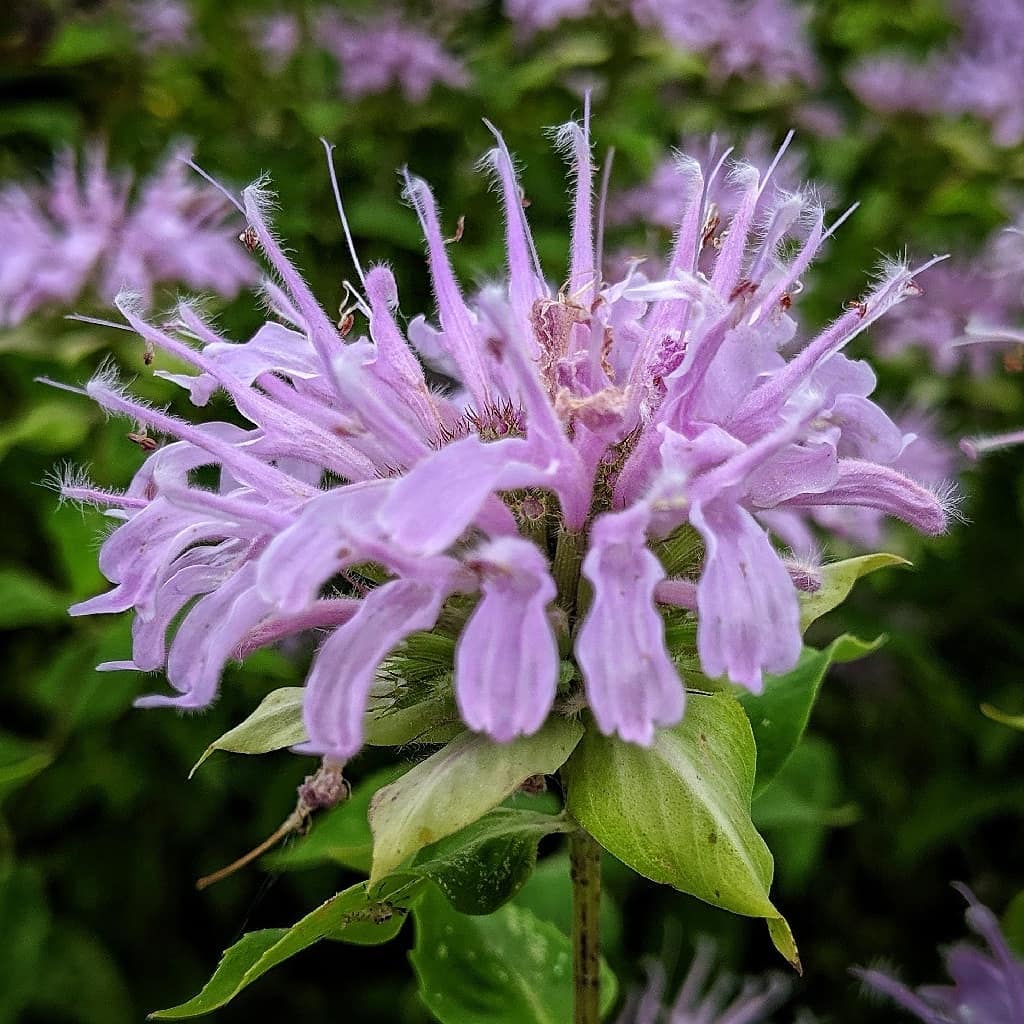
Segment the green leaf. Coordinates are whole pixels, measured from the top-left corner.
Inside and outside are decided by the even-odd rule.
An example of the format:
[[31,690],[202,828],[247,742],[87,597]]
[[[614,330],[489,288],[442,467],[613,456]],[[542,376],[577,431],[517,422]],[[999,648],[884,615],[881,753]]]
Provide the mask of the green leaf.
[[[569,854],[564,850],[542,858],[530,878],[513,899],[516,904],[533,912],[540,920],[550,922],[566,934],[571,932],[573,913]],[[606,885],[602,885],[600,919],[600,945],[606,954],[614,956],[622,952],[622,917],[618,904]],[[606,852],[602,859],[602,876],[608,876],[610,866],[615,863]],[[636,875],[629,869],[620,865],[616,865],[633,880]]]
[[[567,788],[567,810],[613,855],[646,877],[664,883],[734,913],[775,920],[781,917],[768,896],[773,874],[772,856],[751,820],[750,809],[755,771],[755,746],[749,722],[739,703],[728,694],[690,695],[684,719],[677,727],[660,731],[649,749],[589,729],[561,773]],[[780,943],[778,925],[771,935],[780,951],[794,964],[798,963],[788,941]]]
[[350,798],[342,803],[316,816],[308,834],[266,858],[267,865],[273,870],[305,869],[326,863],[332,863],[369,874],[373,845],[368,818],[370,802],[377,791],[396,780],[407,769],[403,764],[385,768],[354,784]]
[[1011,715],[989,704],[986,703],[981,705],[981,711],[985,716],[994,721],[1019,731],[1024,731],[1024,714],[1018,715]]
[[63,596],[47,582],[19,568],[0,569],[0,631],[67,621],[67,603]]
[[815,737],[807,737],[799,745],[778,776],[752,803],[752,817],[759,830],[766,832],[775,858],[778,883],[784,892],[802,892],[819,861],[827,829],[852,823],[857,817],[856,806],[835,807],[840,792],[838,758],[830,744]]
[[884,636],[869,644],[845,633],[822,650],[804,648],[796,667],[785,675],[767,676],[762,694],[742,693],[738,699],[750,720],[757,751],[757,766],[755,794],[760,793],[780,771],[800,742],[827,670],[831,664],[851,661],[877,650],[884,641]]
[[1024,889],[1011,900],[1004,913],[1001,922],[1002,930],[1010,947],[1019,957],[1024,957]]
[[409,743],[438,744],[447,743],[465,729],[459,717],[454,701],[447,695],[443,697],[433,697],[407,707],[388,708],[371,706],[365,718],[365,742],[372,746],[402,746]]
[[360,883],[333,897],[290,928],[267,929],[247,934],[227,950],[207,985],[192,999],[175,1007],[150,1013],[150,1019],[177,1019],[204,1015],[226,1004],[242,990],[278,964],[324,938],[367,944],[389,941],[400,930],[405,914],[404,908],[368,898],[366,883]]
[[574,831],[576,826],[562,817],[530,811],[500,807],[490,812],[469,826],[422,850],[410,867],[388,876],[384,883],[390,885],[393,879],[422,878],[434,882],[456,910],[464,914],[479,915],[492,913],[515,895],[531,875],[536,864],[538,843],[547,834]]
[[536,734],[501,745],[483,735],[466,732],[413,768],[397,782],[379,791],[372,801],[369,814],[374,843],[371,884],[375,884],[419,850],[471,824],[512,794],[528,777],[556,772],[565,762],[584,732],[579,722],[554,717]]
[[41,744],[29,742],[11,734],[0,733],[0,799],[35,777],[51,763],[53,755],[49,749]]
[[262,754],[303,743],[307,738],[302,719],[302,704],[304,689],[300,687],[285,687],[273,691],[264,698],[254,712],[241,723],[210,744],[188,774],[190,779],[202,764],[217,750],[248,754]]
[[0,920],[3,924],[4,955],[0,959],[0,1023],[15,1024],[24,1018],[22,1011],[31,1000],[36,988],[46,976],[44,948],[50,925],[50,914],[47,907],[42,875],[36,867],[16,865],[0,868]]
[[[410,957],[418,979],[421,998],[442,1024],[565,1024],[573,1019],[572,955],[568,937],[552,924],[538,920],[529,910],[510,903],[489,916],[471,917],[458,914],[438,892],[430,888],[415,907],[416,943]],[[601,991],[602,1013],[608,1013],[615,1001],[617,985],[613,973],[602,963]]]
[[822,567],[820,588],[815,592],[800,595],[801,611],[801,629],[806,630],[811,623],[838,606],[847,598],[857,580],[882,568],[893,566],[911,566],[910,562],[900,556],[886,553],[874,553],[829,564]]

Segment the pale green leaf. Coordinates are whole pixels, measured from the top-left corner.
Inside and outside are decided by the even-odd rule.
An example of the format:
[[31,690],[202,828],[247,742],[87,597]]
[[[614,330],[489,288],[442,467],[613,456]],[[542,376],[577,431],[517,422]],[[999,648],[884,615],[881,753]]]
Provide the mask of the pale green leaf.
[[471,824],[512,794],[529,776],[557,772],[578,742],[584,731],[578,722],[552,717],[538,733],[502,745],[481,734],[464,733],[412,769],[396,782],[378,792],[371,804],[369,817],[374,839],[374,855],[370,881],[373,885],[419,850]]
[[838,606],[847,598],[857,580],[882,568],[893,566],[911,566],[910,562],[900,556],[886,553],[875,553],[824,565],[821,570],[821,585],[817,591],[800,594],[801,614],[801,629],[806,630],[811,623]]
[[[739,703],[728,694],[690,695],[683,721],[676,727],[660,731],[649,749],[589,729],[563,770],[569,812],[613,855],[646,877],[669,885],[734,913],[774,920],[781,917],[768,896],[773,874],[772,855],[752,823],[750,810],[755,771],[755,746],[749,722]],[[788,960],[794,962],[792,949],[779,947]],[[782,933],[777,926],[771,934],[775,942]]]
[[241,723],[210,744],[188,774],[190,779],[201,765],[217,750],[248,754],[262,754],[303,743],[307,738],[302,719],[302,703],[304,690],[300,687],[285,687],[273,691],[267,695],[253,713]]

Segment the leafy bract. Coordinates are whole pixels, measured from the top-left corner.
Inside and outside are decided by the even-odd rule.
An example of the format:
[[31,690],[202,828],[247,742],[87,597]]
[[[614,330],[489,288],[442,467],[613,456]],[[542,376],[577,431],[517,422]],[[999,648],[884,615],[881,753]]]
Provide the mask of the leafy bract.
[[858,579],[882,568],[893,566],[911,566],[910,562],[900,556],[887,553],[874,553],[824,565],[821,570],[821,586],[814,592],[801,594],[801,629],[806,630],[810,624],[842,603],[852,590]]
[[270,692],[250,716],[209,745],[189,773],[190,778],[207,759],[217,750],[248,754],[263,754],[302,743],[308,738],[302,720],[302,704],[304,691],[302,687],[285,687]]
[[498,805],[531,776],[554,773],[563,765],[584,732],[580,723],[553,717],[537,734],[500,745],[487,736],[465,732],[406,773],[400,780],[378,791],[371,804],[369,815],[374,841],[371,885],[377,882],[423,848],[471,824]]
[[678,726],[660,731],[648,749],[588,730],[561,774],[567,786],[567,810],[610,852],[639,873],[735,913],[768,919],[776,946],[794,966],[800,964],[791,937],[779,913],[768,896],[773,874],[773,857],[751,821],[750,808],[755,772],[755,746],[749,722],[738,702],[728,694],[690,695],[685,716]]

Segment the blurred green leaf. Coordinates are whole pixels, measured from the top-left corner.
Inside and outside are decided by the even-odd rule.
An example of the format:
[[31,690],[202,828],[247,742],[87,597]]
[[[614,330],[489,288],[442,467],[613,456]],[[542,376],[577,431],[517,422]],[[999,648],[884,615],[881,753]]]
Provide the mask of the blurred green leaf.
[[[552,924],[540,920],[527,909],[510,903],[489,916],[463,916],[452,909],[441,894],[429,887],[415,908],[416,943],[410,957],[418,979],[421,998],[442,1024],[565,1024],[573,1018],[572,954],[569,938]],[[615,977],[602,960],[601,991],[602,1013],[607,1013],[615,1003],[617,985]]]
[[499,744],[484,735],[464,733],[406,773],[401,779],[377,792],[370,806],[370,823],[375,841],[370,884],[375,884],[417,851],[471,824],[514,792],[529,777],[557,772],[579,741],[584,729],[576,722],[553,717],[534,735]]
[[67,621],[67,601],[52,585],[22,568],[9,567],[0,569],[0,630],[9,630],[32,626],[38,626]]
[[1003,932],[1010,947],[1019,957],[1024,958],[1024,889],[1011,900],[1003,915],[1001,923]]
[[53,754],[44,744],[32,743],[8,733],[0,733],[0,800],[16,789],[28,782],[48,766],[52,760]]
[[744,692],[738,698],[751,723],[757,750],[757,770],[755,794],[761,792],[779,772],[800,742],[826,673],[831,664],[851,661],[871,653],[883,644],[885,637],[867,643],[845,633],[821,651],[804,647],[796,667],[782,676],[766,676],[762,694]]
[[0,866],[0,932],[4,939],[4,954],[0,959],[0,1024],[17,1024],[24,1019],[23,1011],[46,974],[44,948],[50,925],[50,913],[46,903],[42,875],[36,866],[8,865]]
[[981,704],[981,712],[990,719],[999,723],[1010,727],[1018,731],[1024,731],[1024,714],[1018,715],[1011,715],[989,704]]

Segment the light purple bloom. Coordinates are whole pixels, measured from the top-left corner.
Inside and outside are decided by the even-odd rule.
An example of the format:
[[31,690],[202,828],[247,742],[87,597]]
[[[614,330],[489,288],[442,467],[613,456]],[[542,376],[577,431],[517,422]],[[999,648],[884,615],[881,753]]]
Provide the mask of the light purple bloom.
[[0,233],[19,242],[0,251],[0,326],[13,326],[40,309],[65,307],[92,286],[103,300],[111,300],[123,287],[139,292],[147,302],[157,283],[179,281],[194,289],[209,289],[229,298],[255,279],[255,266],[237,244],[237,229],[228,225],[228,205],[215,190],[196,180],[184,161],[184,150],[172,153],[154,175],[141,184],[133,200],[130,175],[109,173],[104,147],[95,144],[86,150],[80,166],[70,150],[59,156],[47,187],[9,184],[0,189]]
[[1010,949],[994,914],[979,902],[966,886],[956,885],[969,904],[965,916],[969,928],[983,938],[989,949],[985,950],[965,941],[951,947],[945,952],[944,959],[952,985],[929,985],[913,990],[882,969],[858,969],[854,972],[872,989],[887,996],[900,1007],[927,1024],[1016,1024],[1024,1019],[1024,963]]
[[521,34],[528,35],[553,28],[562,21],[581,18],[592,12],[597,6],[594,0],[505,0],[503,5],[505,16],[515,23]]
[[740,985],[726,973],[719,973],[709,985],[715,954],[714,942],[706,938],[699,941],[694,957],[676,997],[670,1005],[665,1003],[666,976],[664,968],[655,962],[648,966],[648,984],[643,991],[633,993],[617,1020],[617,1024],[756,1024],[763,1021],[786,1000],[792,987],[788,979],[778,974],[770,974],[762,978],[745,978]]
[[630,0],[630,10],[637,23],[657,30],[676,48],[708,55],[711,76],[721,81],[734,75],[745,78],[760,78],[773,83],[796,81],[812,84],[817,81],[819,70],[806,31],[808,8],[784,0],[636,0]]
[[279,73],[291,60],[302,42],[302,30],[299,20],[294,14],[283,12],[274,13],[250,19],[248,25],[250,34],[255,46],[263,55],[271,73]]
[[469,83],[468,73],[460,60],[446,51],[441,42],[424,28],[403,22],[394,13],[384,13],[371,19],[345,18],[333,8],[322,8],[317,17],[316,37],[320,46],[336,59],[340,68],[340,87],[346,98],[357,99],[398,87],[410,102],[421,103],[435,85],[442,84],[454,89],[464,89]]
[[[917,288],[906,265],[888,264],[874,287],[819,334],[798,345],[788,310],[798,282],[829,231],[812,197],[781,192],[765,205],[766,176],[744,163],[727,170],[736,210],[728,225],[713,219],[704,172],[694,160],[680,165],[688,200],[664,275],[652,281],[634,270],[609,283],[597,272],[589,119],[560,128],[557,139],[572,169],[574,195],[568,277],[560,291],[544,278],[530,233],[513,162],[500,135],[486,159],[504,203],[507,277],[467,297],[452,270],[440,213],[427,183],[406,173],[406,195],[424,230],[438,323],[400,317],[395,279],[386,265],[363,270],[353,250],[353,314],[365,317],[365,330],[338,332],[282,249],[268,222],[269,195],[254,185],[241,198],[249,229],[283,284],[265,287],[276,318],[243,345],[221,338],[186,302],[160,327],[144,319],[131,299],[118,300],[126,325],[155,349],[192,368],[192,375],[169,374],[201,405],[223,389],[249,426],[212,422],[199,426],[139,403],[102,374],[84,389],[109,412],[124,415],[170,441],[149,456],[125,495],[106,494],[75,480],[66,495],[105,505],[122,523],[103,545],[99,566],[115,588],[74,608],[74,614],[136,610],[134,666],[148,671],[165,662],[174,694],[145,700],[192,709],[210,701],[223,662],[283,636],[316,627],[328,631],[306,683],[305,719],[312,751],[346,759],[360,749],[365,708],[380,662],[411,633],[457,621],[453,688],[466,723],[501,740],[535,731],[552,709],[560,674],[557,651],[573,653],[571,672],[601,729],[644,744],[683,713],[683,683],[664,645],[663,605],[697,609],[699,654],[706,670],[757,691],[765,672],[787,671],[800,654],[797,588],[807,573],[783,560],[770,541],[764,517],[830,506],[865,507],[902,518],[926,533],[942,532],[947,520],[941,499],[888,464],[900,455],[903,435],[869,399],[874,374],[842,353],[844,346]],[[649,544],[692,525],[708,548],[703,571],[668,579]],[[205,490],[190,475],[201,465],[220,468],[219,487]],[[444,391],[428,385],[420,360],[452,380]],[[370,563],[377,586],[351,579]]]
[[138,38],[140,51],[149,54],[162,50],[187,50],[194,46],[193,17],[187,0],[133,0],[129,8],[132,24]]
[[1001,146],[1014,146],[1024,140],[1024,99],[1017,85],[1024,73],[1024,9],[1018,3],[1006,3],[1001,0],[958,0],[951,9],[962,27],[958,37],[947,47],[929,56],[924,62],[915,62],[896,54],[869,58],[850,71],[847,82],[866,104],[886,112],[969,114],[990,123],[994,141]]

